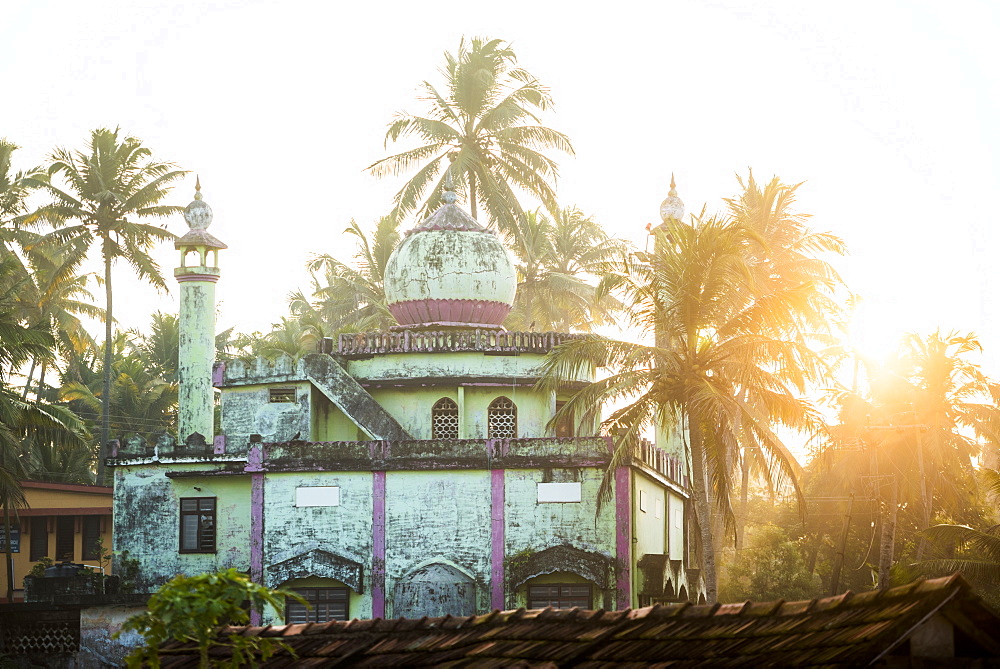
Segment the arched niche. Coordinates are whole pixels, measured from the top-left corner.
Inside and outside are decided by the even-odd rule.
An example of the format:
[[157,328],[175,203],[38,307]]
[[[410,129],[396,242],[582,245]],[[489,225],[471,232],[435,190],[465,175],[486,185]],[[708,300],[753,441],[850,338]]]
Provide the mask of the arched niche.
[[320,549],[314,549],[278,563],[270,565],[266,568],[267,583],[270,588],[294,579],[300,579],[314,576],[340,581],[358,593],[363,593],[363,566],[354,560]]
[[446,616],[470,616],[476,614],[476,583],[471,577],[451,565],[436,562],[418,568],[398,580],[394,585],[393,608],[393,617],[417,618]]

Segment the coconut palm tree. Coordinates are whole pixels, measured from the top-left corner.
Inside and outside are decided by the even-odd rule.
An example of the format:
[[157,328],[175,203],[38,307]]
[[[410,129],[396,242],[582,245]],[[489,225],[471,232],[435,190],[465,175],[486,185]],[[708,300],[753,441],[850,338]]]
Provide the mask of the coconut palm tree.
[[689,457],[696,516],[700,532],[707,596],[713,601],[717,595],[712,519],[713,506],[731,523],[730,491],[736,452],[751,434],[771,477],[784,476],[797,487],[799,464],[772,429],[776,425],[797,429],[815,429],[822,421],[812,405],[799,399],[810,382],[823,377],[826,371],[821,359],[789,322],[802,298],[803,287],[765,280],[770,276],[758,266],[770,256],[766,238],[738,219],[695,220],[690,224],[671,219],[656,229],[654,251],[624,258],[618,263],[615,281],[624,294],[631,325],[655,341],[651,346],[594,337],[563,343],[545,363],[547,383],[554,383],[585,366],[608,365],[612,374],[576,394],[562,409],[562,414],[594,421],[602,405],[610,401],[621,406],[602,422],[603,431],[616,435],[618,444],[601,492],[610,496],[613,469],[628,461],[631,446],[649,428],[671,429],[682,435]]
[[93,304],[94,298],[88,287],[91,274],[75,274],[64,267],[67,261],[57,249],[36,245],[27,256],[30,272],[20,291],[13,296],[13,303],[23,321],[43,328],[51,334],[54,342],[50,357],[42,359],[31,358],[22,398],[26,397],[33,377],[36,365],[40,363],[40,370],[35,400],[40,399],[44,386],[47,365],[52,364],[58,356],[66,357],[74,353],[80,353],[95,346],[94,340],[80,321],[80,315],[99,319],[104,317],[104,310]]
[[628,247],[626,242],[608,236],[600,225],[574,207],[560,209],[559,215],[551,219],[539,209],[520,218],[515,232],[507,236],[508,246],[517,258],[518,286],[513,308],[505,323],[512,330],[566,331],[571,330],[590,332],[595,327],[611,323],[622,307],[621,302],[602,289],[599,277],[607,263],[614,257],[623,254]]
[[24,227],[33,223],[28,211],[27,199],[33,188],[46,179],[45,172],[38,167],[24,171],[12,172],[13,153],[20,147],[6,139],[0,138],[0,246],[9,250],[13,242],[23,246],[31,238],[24,235]]
[[72,372],[81,380],[67,378],[60,390],[60,399],[68,403],[81,416],[96,417],[104,407],[104,397],[110,398],[110,431],[118,437],[139,434],[147,438],[176,427],[176,409],[178,394],[178,382],[165,379],[158,368],[141,351],[141,342],[136,341],[133,334],[128,332],[117,332],[112,341],[112,376],[114,380],[109,394],[103,395],[102,388],[105,375],[103,369],[95,369],[107,356],[101,350],[77,360]]
[[503,40],[478,38],[467,41],[463,38],[456,53],[445,53],[443,90],[424,80],[420,100],[429,104],[425,116],[401,112],[387,129],[386,144],[414,136],[420,145],[380,160],[367,167],[376,176],[398,175],[413,169],[418,170],[396,195],[392,216],[400,220],[414,211],[422,218],[437,209],[449,164],[458,188],[464,190],[474,219],[477,215],[480,203],[491,221],[505,231],[513,230],[518,218],[524,213],[514,189],[520,189],[538,200],[551,211],[557,210],[553,185],[558,173],[557,164],[541,151],[555,149],[573,155],[573,148],[567,136],[541,125],[538,114],[552,107],[550,91],[517,63],[515,52]]
[[116,261],[125,261],[139,277],[161,290],[167,290],[167,284],[158,265],[149,253],[156,242],[175,239],[165,228],[147,223],[183,212],[183,207],[162,204],[174,182],[186,174],[171,163],[154,161],[150,150],[136,137],[122,136],[119,129],[100,128],[92,132],[85,150],[73,152],[61,147],[53,152],[48,172],[53,181],[40,183],[54,200],[37,213],[57,226],[46,238],[71,250],[67,270],[75,269],[94,243],[99,244],[104,267],[103,278],[105,290],[105,340],[104,381],[101,395],[103,403],[100,439],[101,457],[97,465],[103,475],[103,457],[110,431],[110,406],[112,362],[113,310],[112,267]]
[[342,331],[361,331],[387,328],[397,323],[386,305],[384,286],[385,270],[389,259],[401,240],[398,219],[383,216],[370,234],[365,233],[355,220],[343,233],[355,237],[355,266],[348,265],[328,254],[317,255],[306,265],[312,276],[313,294],[310,300],[301,291],[291,294],[290,305],[291,313],[311,329],[313,338],[333,335]]
[[[10,554],[10,510],[23,505],[25,501],[19,481],[26,475],[23,459],[23,451],[28,440],[38,443],[60,443],[72,446],[83,444],[83,430],[79,420],[67,409],[38,402],[26,402],[10,389],[5,370],[17,368],[31,358],[43,358],[49,356],[53,341],[50,333],[43,327],[24,327],[8,297],[12,293],[3,293],[0,297],[0,504],[3,510],[3,523],[7,564],[7,600],[12,601],[13,589]],[[18,274],[23,266],[9,253],[0,258],[0,285],[9,285],[8,279],[11,274]]]

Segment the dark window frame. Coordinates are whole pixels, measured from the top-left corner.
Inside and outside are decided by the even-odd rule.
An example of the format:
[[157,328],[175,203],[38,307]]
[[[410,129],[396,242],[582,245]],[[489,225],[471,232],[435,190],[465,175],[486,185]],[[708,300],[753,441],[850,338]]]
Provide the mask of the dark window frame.
[[31,517],[28,525],[29,533],[29,558],[31,562],[36,562],[49,555],[49,550],[48,546],[49,542],[48,517]]
[[320,623],[334,621],[345,621],[350,620],[350,588],[343,586],[322,587],[299,587],[291,589],[304,598],[311,606],[307,607],[294,599],[286,598],[285,617],[286,624]]
[[55,562],[67,561],[72,562],[76,560],[76,516],[56,516],[56,521]]
[[[217,549],[217,497],[194,497],[192,498],[179,498],[179,553],[215,553]],[[195,546],[186,546],[184,533],[185,527],[185,518],[192,516],[196,518]],[[185,502],[194,502],[194,508],[185,509]],[[212,502],[209,509],[207,503],[203,509],[203,502]],[[210,519],[210,523],[206,523],[206,517]]]
[[277,387],[277,388],[268,388],[268,397],[269,403],[293,403],[297,402],[297,393],[295,387]]
[[99,516],[83,516],[81,522],[82,522],[81,533],[82,537],[81,546],[81,560],[100,560],[100,550],[98,546],[98,541],[102,536],[102,518]]
[[[593,608],[593,586],[588,583],[547,583],[535,585],[528,585],[528,609],[547,608],[564,609],[580,608],[589,610]],[[539,607],[535,604],[544,604]],[[580,592],[585,590],[586,594]]]

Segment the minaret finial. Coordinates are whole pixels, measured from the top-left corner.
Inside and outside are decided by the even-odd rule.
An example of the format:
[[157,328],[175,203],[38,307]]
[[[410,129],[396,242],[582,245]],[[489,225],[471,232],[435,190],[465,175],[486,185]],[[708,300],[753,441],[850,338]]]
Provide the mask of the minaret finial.
[[661,219],[665,222],[672,219],[679,221],[683,220],[685,211],[683,201],[678,197],[675,178],[673,172],[671,175],[670,189],[667,197],[661,205],[660,210]]
[[446,172],[444,187],[444,192],[441,199],[447,204],[454,204],[457,198],[457,195],[454,190],[454,185],[452,175],[452,169],[450,164]]
[[203,198],[201,191],[200,179],[200,175],[196,175],[196,192],[194,196],[194,200],[202,200]]

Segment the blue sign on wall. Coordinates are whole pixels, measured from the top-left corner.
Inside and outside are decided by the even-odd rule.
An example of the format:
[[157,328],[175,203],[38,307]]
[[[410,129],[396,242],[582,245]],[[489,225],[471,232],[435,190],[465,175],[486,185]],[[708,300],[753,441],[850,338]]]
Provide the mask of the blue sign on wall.
[[[20,553],[20,528],[17,526],[12,526],[10,535],[11,545],[11,552],[16,553]],[[4,527],[0,524],[0,553],[5,552],[6,546],[4,531]]]

